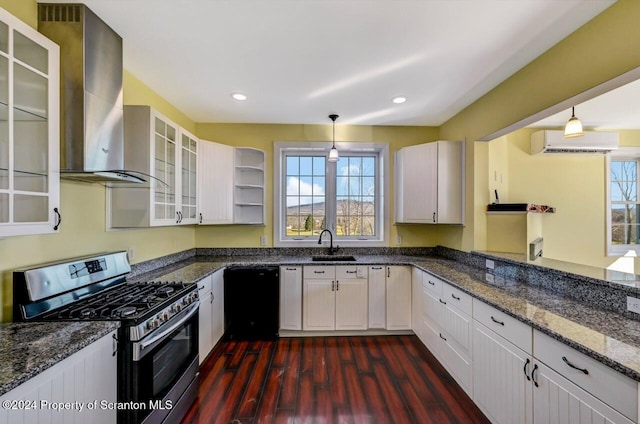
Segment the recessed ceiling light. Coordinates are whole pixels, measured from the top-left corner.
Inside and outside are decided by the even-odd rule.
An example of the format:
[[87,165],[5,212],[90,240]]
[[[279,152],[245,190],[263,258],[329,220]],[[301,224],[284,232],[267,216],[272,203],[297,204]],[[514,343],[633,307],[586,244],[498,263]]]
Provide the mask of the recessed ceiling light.
[[234,99],[242,101],[247,99],[247,96],[241,93],[233,93],[232,96]]
[[400,104],[406,102],[406,97],[402,96],[397,96],[392,99],[393,103],[398,104]]

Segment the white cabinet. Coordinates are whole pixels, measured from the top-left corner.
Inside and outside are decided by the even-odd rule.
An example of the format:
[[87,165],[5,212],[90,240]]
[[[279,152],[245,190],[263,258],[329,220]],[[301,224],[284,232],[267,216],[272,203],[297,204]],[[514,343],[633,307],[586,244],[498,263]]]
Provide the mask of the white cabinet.
[[386,330],[410,330],[412,325],[412,290],[411,267],[407,266],[386,266]]
[[147,184],[116,185],[109,189],[111,214],[110,225],[114,228],[161,226],[197,223],[197,155],[198,143],[196,138],[149,106],[138,106],[126,105],[124,111],[125,168],[134,171],[149,175]]
[[197,282],[198,286],[199,304],[199,309],[198,313],[199,319],[199,332],[198,336],[199,356],[199,363],[201,364],[206,358],[214,346],[212,326],[213,324],[212,312],[213,308],[212,304],[213,300],[212,287],[212,280],[211,276],[208,276]]
[[204,225],[221,224],[232,224],[234,207],[233,200],[234,190],[233,181],[235,152],[233,147],[200,139],[198,159],[198,200],[200,212],[199,223]]
[[265,220],[265,154],[262,150],[251,148],[235,147],[234,194],[234,222],[238,224],[264,224]]
[[420,268],[413,267],[412,270],[412,329],[417,336],[424,342],[423,339],[424,326],[422,316],[422,304],[423,276],[423,272]]
[[467,393],[472,394],[471,327],[471,299],[469,295],[443,282],[429,273],[424,272],[422,284],[422,310],[423,318],[421,338],[423,342],[450,373]]
[[223,295],[224,285],[223,270],[218,270],[213,274],[204,278],[198,282],[199,298],[200,303],[199,308],[199,363],[203,362],[217,343],[222,338],[224,331],[224,306]]
[[265,154],[262,150],[245,147],[234,147],[222,144],[201,140],[200,144],[198,177],[199,183],[198,199],[200,211],[199,223],[204,225],[227,224],[250,224],[263,225],[265,221]]
[[[117,402],[117,355],[113,355],[115,347],[114,332],[112,332],[39,374],[0,397],[0,401],[27,401],[36,408],[0,409],[0,424],[57,422],[62,423],[82,423],[111,424],[116,422],[116,409],[100,408],[101,402],[113,403]],[[42,402],[55,403],[69,403],[75,405],[84,405],[82,410],[67,408],[58,409],[42,407]],[[97,401],[97,407],[91,409],[86,406]]]
[[302,266],[280,266],[280,329],[287,330],[302,330]]
[[369,304],[368,309],[369,313],[368,322],[368,327],[373,328],[384,329],[386,326],[386,266],[369,266],[368,289]]
[[615,423],[628,424],[637,421],[638,391],[637,383],[538,331],[532,332],[530,327],[484,303],[473,299],[473,397],[475,404],[496,424],[520,422],[537,424],[556,423]]
[[366,330],[368,323],[368,291],[367,270],[365,266],[304,266],[303,271],[303,330]]
[[402,148],[395,153],[395,223],[431,223],[464,224],[464,152],[463,141],[438,141]]
[[212,319],[212,338],[213,346],[215,346],[222,337],[224,333],[224,269],[220,269],[213,273],[211,277],[212,283],[212,313],[211,311]]
[[35,30],[4,10],[0,10],[0,237],[58,232],[60,222],[59,141],[59,47]]

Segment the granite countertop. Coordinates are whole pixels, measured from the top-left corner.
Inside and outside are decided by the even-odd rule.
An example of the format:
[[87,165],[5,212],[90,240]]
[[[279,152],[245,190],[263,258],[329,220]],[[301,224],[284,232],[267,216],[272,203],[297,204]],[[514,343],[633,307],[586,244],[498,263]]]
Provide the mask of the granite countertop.
[[0,395],[4,394],[87,346],[119,327],[119,322],[39,322],[35,323],[0,323],[0,388]]
[[374,265],[378,264],[395,265],[411,265],[433,274],[477,298],[545,333],[633,379],[640,382],[640,323],[609,311],[600,310],[533,285],[503,278],[491,283],[485,282],[485,270],[468,266],[452,260],[439,257],[395,256],[376,255],[368,256],[356,255],[357,262],[313,262],[310,257],[264,256],[199,256],[178,262],[163,268],[137,276],[135,280],[151,280],[195,282],[226,266],[263,264],[284,265]]

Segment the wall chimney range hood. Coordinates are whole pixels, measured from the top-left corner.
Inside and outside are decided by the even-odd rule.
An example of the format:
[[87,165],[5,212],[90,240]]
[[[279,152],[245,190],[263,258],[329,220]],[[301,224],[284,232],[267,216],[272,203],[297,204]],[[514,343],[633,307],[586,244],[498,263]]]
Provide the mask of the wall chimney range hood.
[[61,178],[92,182],[145,182],[140,178],[124,170],[123,77],[122,38],[87,7],[82,4],[42,4],[38,5],[38,31],[60,45],[61,67],[60,101],[61,133]]

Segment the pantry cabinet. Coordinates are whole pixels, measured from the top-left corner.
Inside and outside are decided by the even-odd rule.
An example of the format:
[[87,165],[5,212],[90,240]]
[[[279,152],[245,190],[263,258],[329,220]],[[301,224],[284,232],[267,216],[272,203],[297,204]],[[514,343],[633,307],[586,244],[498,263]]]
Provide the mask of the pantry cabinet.
[[59,124],[59,47],[35,30],[4,10],[0,9],[0,237],[52,233],[59,231],[61,221],[60,199]]
[[148,182],[144,184],[123,184],[109,188],[110,224],[112,228],[145,227],[192,224],[197,223],[197,166],[198,142],[196,138],[149,106],[140,106],[128,105],[124,107],[125,168],[148,176]]
[[367,266],[304,266],[303,271],[303,331],[313,331],[324,330],[328,331],[339,330],[366,330],[368,323],[368,291]]
[[[101,407],[101,405],[115,404],[117,400],[117,357],[114,353],[117,346],[115,340],[116,332],[111,332],[103,337],[32,378],[0,397],[0,402],[9,401],[26,401],[31,407],[15,408],[17,409],[0,408],[0,424],[29,423],[84,423],[111,424],[116,422],[116,408]],[[72,405],[82,405],[83,409],[45,407],[54,403],[58,405],[64,403]],[[89,409],[89,404],[97,406]]]
[[395,155],[395,223],[450,224],[464,224],[464,146],[462,141],[437,141],[434,142],[410,146],[398,150]]

